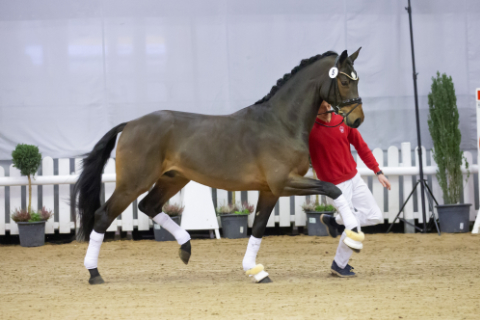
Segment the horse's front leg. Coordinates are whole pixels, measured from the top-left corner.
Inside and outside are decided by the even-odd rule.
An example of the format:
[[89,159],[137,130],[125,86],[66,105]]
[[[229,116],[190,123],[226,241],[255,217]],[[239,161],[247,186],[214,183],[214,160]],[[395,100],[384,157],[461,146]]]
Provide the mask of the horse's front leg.
[[268,220],[278,200],[278,197],[269,192],[260,191],[259,197],[256,209],[255,218],[252,229],[252,236],[250,237],[246,252],[243,261],[243,267],[247,275],[254,277],[256,282],[263,283],[271,282],[267,272],[264,271],[264,267],[260,264],[256,264],[256,258]]
[[364,235],[361,231],[360,224],[352,211],[350,205],[343,195],[340,189],[331,183],[313,179],[297,176],[289,178],[281,195],[283,196],[302,195],[314,195],[318,194],[327,196],[333,199],[333,203],[341,217],[345,226],[346,237],[343,242],[349,247],[356,252],[359,252],[363,247],[362,241],[364,240]]

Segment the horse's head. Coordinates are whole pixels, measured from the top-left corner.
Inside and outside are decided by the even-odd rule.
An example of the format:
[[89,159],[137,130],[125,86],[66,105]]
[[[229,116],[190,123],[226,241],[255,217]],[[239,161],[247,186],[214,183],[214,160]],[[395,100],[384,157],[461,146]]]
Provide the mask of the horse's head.
[[360,48],[349,57],[346,49],[341,55],[337,56],[334,63],[329,70],[329,84],[322,86],[322,97],[330,104],[331,104],[335,112],[343,116],[345,124],[353,128],[357,128],[364,120],[364,116],[361,99],[358,93],[358,84],[359,78],[353,66],[354,62],[358,55],[361,48]]

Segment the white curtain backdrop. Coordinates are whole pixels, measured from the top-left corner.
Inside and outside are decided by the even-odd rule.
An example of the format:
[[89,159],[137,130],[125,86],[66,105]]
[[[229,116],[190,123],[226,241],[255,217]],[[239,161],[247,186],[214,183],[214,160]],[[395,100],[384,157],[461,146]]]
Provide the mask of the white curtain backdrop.
[[[351,53],[363,46],[355,65],[360,77],[359,92],[363,99],[366,119],[360,130],[370,147],[386,147],[408,141],[416,146],[416,137],[408,14],[404,10],[408,0],[306,0],[183,0],[179,1],[151,0],[89,0],[77,1],[55,0],[0,0],[0,159],[8,160],[17,142],[38,145],[44,156],[71,157],[90,151],[96,142],[113,126],[156,110],[166,109],[209,114],[227,114],[252,104],[264,96],[283,74],[287,73],[303,59],[330,50],[340,52],[346,49]],[[437,71],[453,76],[460,113],[463,149],[476,149],[476,120],[474,90],[480,86],[480,0],[412,0],[414,33],[423,143],[428,148],[432,146],[427,124],[428,109],[427,98],[432,78]]]

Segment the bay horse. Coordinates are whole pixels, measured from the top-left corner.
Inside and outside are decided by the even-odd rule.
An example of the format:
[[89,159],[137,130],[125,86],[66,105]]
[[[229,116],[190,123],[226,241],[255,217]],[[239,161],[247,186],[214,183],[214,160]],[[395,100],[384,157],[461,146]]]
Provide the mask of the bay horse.
[[[346,125],[356,128],[364,121],[361,99],[358,94],[358,79],[353,64],[361,48],[350,56],[344,50],[341,55],[330,51],[304,60],[288,74],[278,81],[269,94],[254,104],[229,115],[217,116],[162,110],[148,114],[137,119],[118,125],[105,134],[83,161],[83,170],[75,186],[72,201],[77,205],[80,217],[79,235],[90,242],[84,263],[90,274],[89,284],[99,284],[104,282],[98,271],[97,265],[100,248],[105,233],[110,224],[140,195],[148,191],[147,195],[138,205],[139,209],[174,235],[180,246],[179,256],[186,265],[191,255],[190,236],[184,229],[174,223],[162,210],[163,205],[191,180],[215,188],[231,191],[258,190],[259,196],[251,236],[258,241],[250,244],[242,264],[248,275],[255,276],[263,275],[261,280],[269,280],[262,265],[255,265],[255,258],[270,215],[280,196],[323,194],[337,201],[336,206],[345,224],[351,248],[360,250],[363,236],[349,207],[340,190],[333,184],[304,177],[309,168],[309,152],[308,139],[321,103],[324,99],[331,104],[335,112],[342,115]],[[116,187],[111,197],[102,205],[100,200],[102,172],[120,132],[116,153]]]

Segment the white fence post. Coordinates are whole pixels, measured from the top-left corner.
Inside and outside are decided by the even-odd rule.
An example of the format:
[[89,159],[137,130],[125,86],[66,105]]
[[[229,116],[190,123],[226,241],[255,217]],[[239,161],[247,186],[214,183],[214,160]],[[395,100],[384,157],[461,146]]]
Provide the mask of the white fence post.
[[[391,184],[391,189],[388,193],[388,213],[386,214],[389,223],[392,223],[400,208],[399,193],[400,189],[399,184],[399,176],[395,175],[387,175],[388,178]],[[388,148],[388,167],[399,167],[399,152],[398,147],[392,146]]]
[[[377,204],[382,212],[384,212],[384,188],[378,180],[377,177],[373,177],[372,186],[372,193]],[[380,168],[384,167],[383,163],[384,163],[383,151],[381,149],[377,148],[373,150],[373,154]]]
[[[70,184],[60,184],[59,187],[59,233],[71,233],[71,228],[70,224],[71,220],[70,194]],[[58,159],[58,175],[64,176],[65,175],[70,175],[70,159]]]
[[290,197],[280,197],[279,200],[279,226],[282,227],[288,227],[291,225],[290,212]]
[[306,214],[303,210],[302,206],[306,201],[306,196],[295,196],[295,206],[294,210],[295,218],[295,226],[306,226]]
[[[42,203],[46,210],[54,212],[54,185],[43,185],[42,190]],[[45,157],[42,161],[42,176],[54,176],[54,160],[50,157]],[[46,234],[54,234],[54,214],[52,217],[46,222],[45,229]]]
[[[78,158],[75,158],[74,163],[74,172],[76,175],[80,175],[81,174],[83,170],[82,163],[82,159]],[[78,233],[80,225],[80,216],[77,208],[74,208],[75,212],[75,218],[76,216],[75,225],[75,234],[78,235]]]
[[[6,214],[11,215],[15,209],[21,209],[21,186],[10,186],[10,212]],[[18,233],[18,226],[10,217],[10,226],[9,230],[11,235],[17,235]],[[9,176],[12,177],[20,177],[21,175],[20,170],[19,170],[11,165],[10,166],[9,170],[10,172]]]
[[[259,192],[257,191],[248,191],[247,193],[248,201],[249,203],[254,205],[255,207],[255,209],[253,213],[248,216],[248,226],[252,228],[255,217],[257,208],[257,206],[259,196]],[[217,202],[219,198],[217,192]]]
[[[5,217],[6,219],[5,212],[5,188],[4,186],[0,186],[0,235],[5,235],[6,233],[6,226]],[[5,173],[3,167],[0,166],[0,177],[4,177]]]

